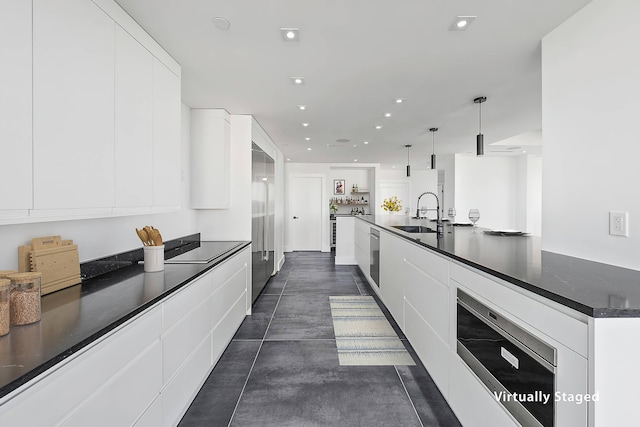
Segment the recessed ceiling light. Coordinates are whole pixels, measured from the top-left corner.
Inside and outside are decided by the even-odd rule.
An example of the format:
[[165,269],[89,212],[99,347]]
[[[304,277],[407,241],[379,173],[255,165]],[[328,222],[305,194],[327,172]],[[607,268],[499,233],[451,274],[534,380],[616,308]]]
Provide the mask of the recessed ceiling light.
[[522,153],[527,153],[527,151],[525,150],[523,150]]
[[467,29],[475,19],[477,17],[475,16],[457,16],[449,28],[450,31],[463,31]]
[[223,17],[214,17],[212,20],[215,26],[219,29],[224,30],[228,30],[230,27],[230,21],[227,19]]
[[290,161],[290,158],[285,159],[288,161]]
[[284,41],[299,41],[299,29],[297,28],[281,28],[281,35]]
[[304,83],[304,77],[291,77],[291,80],[292,84],[297,85],[303,85]]
[[366,145],[370,143],[368,141],[364,141],[364,142],[362,143]]
[[399,104],[404,102],[404,99],[402,98],[396,98],[395,101],[395,103]]
[[355,144],[353,144],[354,149],[356,147],[358,146]]
[[297,108],[300,110],[306,110],[307,108],[307,106],[305,105],[297,105]]
[[357,159],[352,160],[355,162],[356,162],[359,160]]
[[383,126],[381,125],[377,125],[376,124],[375,129],[379,130],[382,129]]
[[312,138],[308,137],[303,138],[307,141],[308,141]]
[[309,125],[309,123],[305,122],[300,124],[304,127],[308,127]]
[[394,166],[393,164],[392,169],[395,169],[395,165]]
[[390,113],[386,113],[385,112],[384,117],[388,118],[391,117],[392,114]]
[[306,149],[309,151],[313,150],[309,147]]

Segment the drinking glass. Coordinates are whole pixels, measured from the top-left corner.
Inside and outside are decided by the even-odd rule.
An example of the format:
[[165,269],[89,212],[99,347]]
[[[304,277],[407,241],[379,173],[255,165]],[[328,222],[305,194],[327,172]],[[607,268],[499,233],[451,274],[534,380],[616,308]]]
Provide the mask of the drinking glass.
[[476,231],[476,223],[480,218],[480,213],[478,209],[470,209],[469,214],[469,219],[473,224],[473,233],[477,232]]
[[455,208],[449,208],[448,211],[448,216],[450,220],[451,224],[453,224],[455,219],[456,213],[456,212]]

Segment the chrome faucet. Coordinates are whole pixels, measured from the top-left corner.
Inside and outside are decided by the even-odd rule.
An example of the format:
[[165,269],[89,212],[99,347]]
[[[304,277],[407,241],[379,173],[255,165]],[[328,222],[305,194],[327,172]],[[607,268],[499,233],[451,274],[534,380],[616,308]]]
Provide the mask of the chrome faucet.
[[[432,192],[423,192],[418,198],[417,203],[416,218],[420,218],[420,201],[423,196],[428,194],[433,196],[436,200],[436,206],[437,218],[436,227],[437,235],[440,236],[443,234],[443,226],[442,222],[440,209],[438,196]],[[433,211],[433,209],[427,209],[427,211]]]

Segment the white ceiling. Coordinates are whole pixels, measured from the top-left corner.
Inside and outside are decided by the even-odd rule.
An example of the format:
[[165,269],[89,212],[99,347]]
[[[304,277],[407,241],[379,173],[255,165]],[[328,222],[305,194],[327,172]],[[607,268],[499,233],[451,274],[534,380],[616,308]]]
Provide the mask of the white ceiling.
[[[119,4],[182,65],[182,100],[190,107],[224,108],[232,114],[252,114],[292,162],[346,162],[406,164],[406,144],[412,144],[411,156],[414,167],[425,166],[433,144],[429,127],[439,127],[435,136],[436,154],[474,152],[478,126],[478,105],[472,99],[485,95],[488,101],[482,105],[482,127],[486,145],[512,138],[507,146],[530,146],[533,134],[540,143],[541,113],[541,38],[591,0],[244,0],[116,0]],[[466,31],[448,31],[457,15],[478,16]],[[300,28],[300,42],[284,42],[279,32],[282,27]],[[222,16],[232,23],[227,31],[214,27],[212,18]],[[305,85],[295,87],[289,79],[293,76],[305,76]],[[309,108],[300,112],[296,106],[304,103]],[[400,105],[393,102],[397,97],[407,100]],[[351,139],[351,143],[336,143],[341,138]],[[387,111],[393,114],[389,119],[382,116]],[[309,128],[302,127],[301,122],[310,122]],[[523,134],[524,142],[513,137]],[[327,147],[328,143],[345,147]]]

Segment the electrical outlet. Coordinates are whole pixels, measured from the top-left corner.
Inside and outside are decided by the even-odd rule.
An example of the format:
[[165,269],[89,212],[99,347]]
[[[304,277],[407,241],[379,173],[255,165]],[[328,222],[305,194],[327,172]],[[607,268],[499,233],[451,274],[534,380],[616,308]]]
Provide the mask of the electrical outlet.
[[609,235],[629,237],[627,236],[629,235],[628,230],[629,226],[628,221],[628,212],[609,212]]

